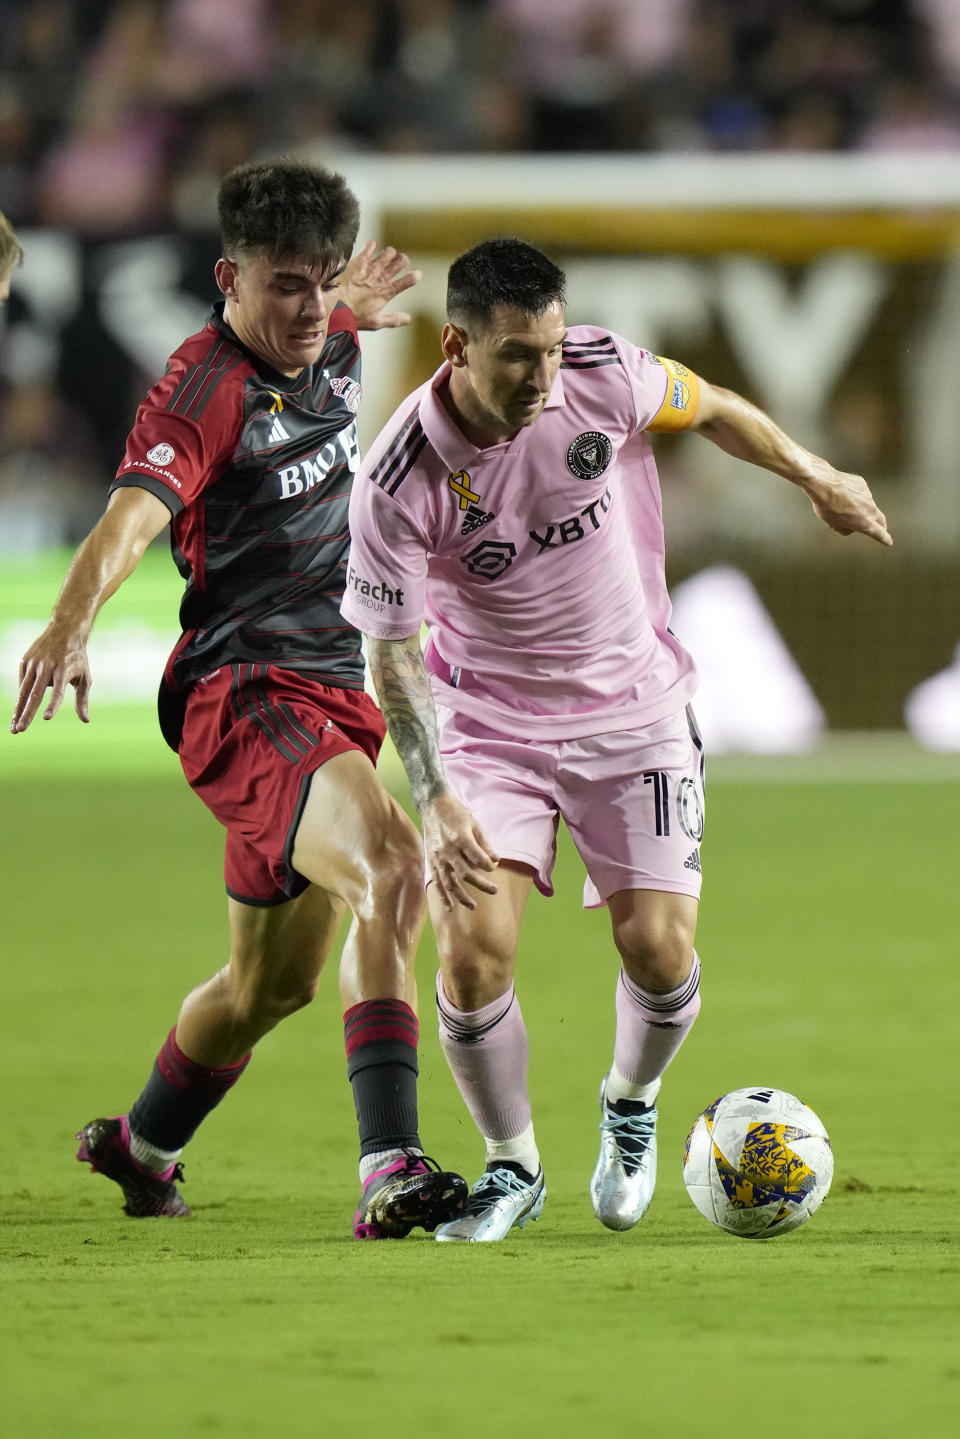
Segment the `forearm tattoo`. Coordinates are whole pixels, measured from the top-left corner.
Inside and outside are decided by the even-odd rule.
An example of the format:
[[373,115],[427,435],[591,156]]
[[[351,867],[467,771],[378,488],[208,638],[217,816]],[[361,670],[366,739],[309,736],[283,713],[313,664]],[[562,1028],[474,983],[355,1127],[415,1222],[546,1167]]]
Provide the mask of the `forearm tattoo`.
[[414,801],[420,810],[446,789],[439,749],[435,708],[419,639],[414,636],[400,641],[370,640],[368,647],[368,657],[376,691],[388,730],[406,771]]

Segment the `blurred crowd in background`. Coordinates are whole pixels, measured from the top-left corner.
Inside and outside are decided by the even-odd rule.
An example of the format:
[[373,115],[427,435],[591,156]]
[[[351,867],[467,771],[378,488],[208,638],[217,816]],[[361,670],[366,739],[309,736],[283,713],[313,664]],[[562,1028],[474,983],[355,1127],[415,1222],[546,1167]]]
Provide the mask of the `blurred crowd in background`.
[[231,165],[256,153],[325,148],[340,162],[352,153],[741,151],[940,150],[960,147],[960,4],[955,0],[6,0],[0,14],[0,206],[15,223],[60,226],[89,235],[203,223],[209,214],[213,181]]
[[[77,539],[98,512],[137,401],[169,352],[209,304],[211,267],[217,252],[215,198],[218,181],[233,165],[259,155],[298,154],[347,171],[358,156],[545,153],[688,154],[960,152],[960,0],[5,0],[0,9],[0,207],[28,242],[27,265],[15,281],[0,364],[0,553]],[[897,445],[885,442],[882,454],[850,455],[846,463],[890,467]],[[167,247],[137,261],[136,244],[163,235]],[[873,406],[865,428],[876,437],[888,433]],[[196,296],[196,313],[177,309],[177,300]],[[168,311],[171,335],[156,336]]]
[[[887,155],[901,174],[916,154],[960,154],[960,0],[2,0],[0,7],[0,206],[25,241],[26,259],[0,323],[0,558],[76,543],[97,518],[136,406],[176,344],[201,323],[211,299],[218,181],[234,164],[262,155],[299,155],[349,172],[358,157],[468,155]],[[677,354],[715,379],[752,394],[759,377],[737,368],[731,334],[762,309],[779,358],[805,394],[807,373],[831,362],[837,375],[823,402],[824,453],[909,502],[925,473],[932,497],[955,494],[954,384],[960,331],[960,260],[949,214],[942,238],[923,251],[908,221],[887,269],[868,252],[835,259],[812,248],[808,272],[772,257],[765,270],[717,255],[645,276],[676,296]],[[740,503],[705,471],[711,447],[700,445],[693,466],[681,446],[667,460],[675,554],[688,574],[702,561],[751,559],[753,577],[837,722],[861,726],[896,724],[908,686],[948,663],[955,643],[960,586],[950,554],[938,572],[903,563],[921,526],[898,530],[899,581],[884,583],[854,551],[859,590],[826,548],[817,581],[785,564],[777,546],[800,542],[811,530],[770,510],[772,526],[748,486]],[[872,659],[878,631],[900,634],[900,668]],[[925,526],[949,545],[960,523],[953,503]],[[828,321],[850,303],[860,320],[843,321],[841,364]],[[729,277],[752,295],[722,304],[718,285]],[[926,650],[916,643],[918,607],[923,607]],[[690,537],[680,521],[689,488]]]

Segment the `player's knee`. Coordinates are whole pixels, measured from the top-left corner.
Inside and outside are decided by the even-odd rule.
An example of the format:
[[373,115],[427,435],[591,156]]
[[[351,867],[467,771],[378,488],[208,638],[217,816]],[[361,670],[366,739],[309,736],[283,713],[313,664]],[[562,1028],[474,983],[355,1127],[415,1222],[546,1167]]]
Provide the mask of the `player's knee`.
[[636,983],[654,992],[668,992],[680,986],[689,974],[693,960],[693,935],[688,924],[678,917],[666,915],[656,920],[633,918],[617,927],[614,937],[625,971]]
[[509,989],[513,976],[513,957],[447,937],[446,942],[438,935],[438,950],[440,957],[444,993],[456,1008],[465,1012],[475,1011],[494,1001]]
[[300,977],[286,985],[280,985],[272,989],[267,1001],[279,1019],[308,1006],[315,998],[318,991],[319,976],[306,979]]
[[359,920],[390,914],[395,915],[399,926],[403,927],[418,921],[424,904],[424,875],[421,843],[416,830],[403,815],[398,820],[387,826],[376,837],[365,857],[362,884],[351,907]]
[[319,976],[306,977],[293,974],[286,975],[281,972],[262,973],[236,985],[234,989],[234,1021],[240,1029],[261,1029],[265,1032],[287,1017],[310,1004],[314,999],[318,990]]

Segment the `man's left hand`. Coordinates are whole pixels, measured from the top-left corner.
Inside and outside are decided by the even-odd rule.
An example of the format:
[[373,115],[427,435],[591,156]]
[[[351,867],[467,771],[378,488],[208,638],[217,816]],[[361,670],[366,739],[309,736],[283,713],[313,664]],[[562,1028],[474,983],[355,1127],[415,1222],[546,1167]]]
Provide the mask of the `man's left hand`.
[[866,482],[861,476],[836,470],[825,461],[819,461],[814,475],[803,486],[817,515],[832,529],[842,535],[861,533],[887,547],[894,543],[886,524],[886,518],[877,505]]
[[411,314],[401,311],[384,313],[385,307],[400,294],[421,280],[422,271],[410,268],[409,256],[388,245],[378,254],[375,241],[367,241],[352,258],[340,276],[338,298],[351,307],[359,329],[372,330],[398,327],[410,323]]

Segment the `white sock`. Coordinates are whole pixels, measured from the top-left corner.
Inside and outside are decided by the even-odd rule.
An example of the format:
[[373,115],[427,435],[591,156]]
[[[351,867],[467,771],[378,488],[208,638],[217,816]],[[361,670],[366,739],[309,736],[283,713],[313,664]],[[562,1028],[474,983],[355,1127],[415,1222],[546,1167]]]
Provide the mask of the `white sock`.
[[157,1148],[130,1130],[129,1135],[131,1157],[143,1168],[155,1173],[164,1173],[178,1160],[183,1150],[167,1151]]
[[378,1170],[406,1157],[408,1153],[423,1153],[419,1151],[395,1148],[384,1151],[380,1151],[361,1156],[359,1163],[359,1175],[361,1186]]
[[662,1081],[658,1078],[646,1084],[637,1084],[625,1078],[617,1069],[616,1065],[612,1065],[606,1080],[605,1095],[606,1102],[613,1103],[623,1100],[642,1103],[649,1106],[655,1103]]
[[518,1164],[535,1178],[540,1168],[540,1158],[534,1135],[533,1125],[529,1124],[521,1134],[513,1138],[500,1140],[485,1138],[487,1166],[506,1160],[511,1163]]

